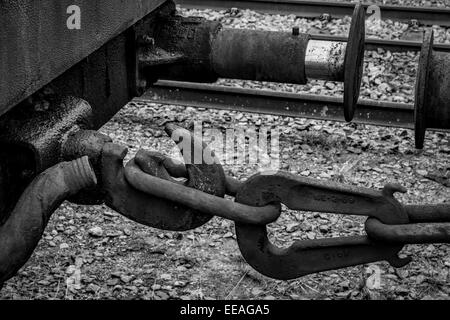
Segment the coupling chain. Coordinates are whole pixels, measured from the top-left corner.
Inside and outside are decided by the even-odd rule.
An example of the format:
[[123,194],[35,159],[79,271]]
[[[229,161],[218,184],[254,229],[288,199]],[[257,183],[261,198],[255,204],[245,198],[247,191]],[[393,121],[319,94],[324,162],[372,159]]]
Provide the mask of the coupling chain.
[[[402,267],[411,261],[411,257],[401,258],[399,254],[405,244],[439,242],[450,243],[450,204],[404,206],[393,197],[396,192],[407,192],[399,185],[387,185],[380,191],[302,177],[283,172],[272,174],[257,174],[242,182],[226,176],[218,160],[211,164],[183,164],[155,152],[141,150],[123,168],[123,162],[126,152],[116,145],[109,143],[104,146],[102,153],[102,173],[103,187],[107,195],[105,203],[115,210],[136,221],[145,225],[165,230],[184,231],[198,228],[215,216],[235,221],[236,237],[242,256],[257,271],[272,278],[286,280],[314,273],[385,260],[395,267]],[[277,220],[281,214],[282,203],[291,210],[347,215],[368,216],[365,225],[366,236],[358,236],[295,241],[289,248],[277,248],[268,238],[267,225]],[[204,145],[188,130],[171,125],[165,131],[173,137],[174,130],[181,130],[179,142],[186,138],[192,138],[191,161],[196,149],[206,150]],[[236,201],[224,198],[225,195],[234,196]],[[186,181],[175,179],[184,177]]]
[[[218,216],[235,222],[259,225],[266,225],[277,220],[281,214],[280,207],[275,203],[260,207],[245,205],[178,184],[150,175],[138,164],[143,163],[142,158],[146,156],[146,151],[139,151],[136,159],[129,162],[126,167],[125,174],[129,183],[137,189],[155,196],[174,201],[206,214]],[[437,243],[450,243],[450,204],[436,204],[434,205],[407,205],[403,206],[408,218],[408,222],[401,224],[390,224],[384,223],[375,217],[369,217],[365,224],[365,231],[370,238],[374,240],[389,243],[412,244]],[[162,156],[163,165],[172,178],[189,178],[185,165],[170,158]],[[239,190],[246,183],[229,176],[225,176],[224,186],[227,195],[234,197],[238,194]],[[402,187],[387,185],[384,190],[392,189],[399,192],[406,192]],[[333,201],[339,201],[338,197]]]

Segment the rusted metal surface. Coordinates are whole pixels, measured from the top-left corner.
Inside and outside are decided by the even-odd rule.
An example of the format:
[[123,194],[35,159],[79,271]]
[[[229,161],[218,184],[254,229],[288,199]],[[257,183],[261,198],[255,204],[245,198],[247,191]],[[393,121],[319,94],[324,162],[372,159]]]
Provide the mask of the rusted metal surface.
[[0,284],[12,277],[26,262],[30,257],[42,236],[45,228],[51,216],[64,200],[85,188],[96,184],[96,178],[87,158],[87,157],[69,162],[60,163],[47,170],[34,179],[21,196],[10,216],[8,220],[0,226]]
[[9,1],[1,0],[0,7],[2,28],[0,30],[0,89],[0,115],[5,112],[88,56],[166,2],[165,0],[147,0],[137,1],[101,0],[97,1],[83,0],[76,3],[81,11],[81,29],[69,30],[66,22],[70,16],[67,12],[68,7],[74,4],[71,0],[44,0],[40,1],[26,0]]
[[[89,105],[84,100],[72,97],[46,97],[45,103],[35,100],[33,104],[26,104],[15,109],[0,119],[0,154],[2,165],[1,179],[4,184],[3,192],[0,198],[0,223],[5,221],[14,207],[20,195],[35,176],[41,172],[63,160],[61,151],[67,137],[70,133],[80,129],[92,127],[92,111]],[[38,109],[38,105],[43,109]]]
[[[291,279],[312,273],[382,260],[386,260],[396,267],[402,266],[408,263],[411,259],[401,259],[396,255],[401,249],[402,245],[387,245],[375,243],[366,237],[359,237],[298,241],[288,248],[284,249],[279,248],[270,243],[265,226],[260,226],[236,223],[236,232],[238,244],[245,259],[253,268],[265,275],[273,278],[285,280]],[[408,223],[408,216],[401,204],[392,196],[396,192],[404,192],[404,189],[397,186],[386,186],[382,192],[367,189],[344,186],[336,183],[318,181],[295,176],[287,173],[279,173],[275,175],[256,175],[249,179],[239,190],[236,197],[237,202],[253,206],[263,206],[269,203],[284,203],[289,209],[319,212],[324,212],[375,217],[387,223]]]
[[89,104],[85,101],[81,99],[72,97],[62,97],[48,103],[46,109],[36,109],[36,105],[21,106],[0,120],[0,144],[17,145],[23,146],[29,149],[34,155],[35,166],[34,171],[38,173],[55,164],[61,161],[61,147],[65,140],[67,134],[76,129],[87,129],[92,128],[92,110]]
[[309,35],[305,34],[294,35],[284,32],[276,32],[242,29],[224,29],[219,31],[213,42],[212,59],[214,69],[220,77],[263,81],[267,81],[302,84],[307,83],[305,68],[305,59],[306,49],[308,45]]
[[409,205],[404,207],[408,215],[409,220],[409,224],[403,225],[398,225],[386,224],[377,219],[372,218],[367,220],[365,225],[365,229],[369,237],[374,240],[379,242],[388,243],[415,244],[432,243],[450,243],[450,204],[444,203],[445,204],[425,205]]
[[[400,244],[416,244],[439,243],[450,243],[450,223],[422,223],[402,225],[391,225],[385,224],[376,219],[367,219],[365,229],[370,238],[381,243]],[[450,209],[448,213],[450,214]]]
[[[133,187],[125,177],[125,170],[123,166],[123,160],[126,154],[126,148],[108,142],[104,147],[102,153],[102,173],[103,189],[106,193],[105,203],[112,208],[130,219],[145,225],[165,230],[182,231],[194,229],[208,222],[213,216],[195,210],[179,203],[143,192]],[[219,198],[225,196],[224,175],[221,165],[207,165],[202,163],[196,164],[193,161],[186,165],[189,179],[185,182],[187,188],[193,188],[213,194]],[[135,160],[139,163],[145,175],[155,175],[162,179],[171,179],[163,165],[164,158],[158,154],[141,152],[137,155]],[[198,147],[203,151],[203,144],[189,132],[191,136],[192,148],[186,158],[194,158]],[[190,151],[180,150],[185,153]]]
[[[179,162],[165,156],[163,164],[167,171],[172,177],[177,178],[188,178],[188,173],[185,165]],[[234,197],[243,183],[235,178],[225,175],[225,190],[226,194]]]
[[423,45],[420,57],[418,75],[416,85],[415,110],[415,124],[416,148],[422,149],[424,145],[425,133],[428,128],[437,128],[450,129],[450,123],[450,53],[433,51],[434,35],[433,30],[430,29],[425,33]]
[[[156,79],[162,77],[169,79],[196,81],[201,82],[213,82],[217,80],[217,75],[212,66],[211,55],[213,38],[221,27],[220,23],[206,20],[206,19],[195,17],[172,16],[165,19],[160,20],[157,28],[155,32],[155,47],[168,52],[172,55],[180,56],[180,62],[169,65],[165,65],[164,68],[157,67],[149,68],[150,76]],[[142,65],[148,64],[148,59],[146,58],[141,61]]]
[[83,156],[87,156],[97,177],[98,183],[91,188],[86,188],[74,196],[70,197],[69,201],[83,205],[98,205],[104,203],[105,193],[102,187],[102,178],[101,155],[103,147],[106,143],[112,143],[112,139],[109,137],[93,130],[79,130],[70,133],[67,137],[61,148],[61,156],[64,161],[69,161]]
[[407,211],[410,222],[450,222],[450,204],[436,204],[434,205],[406,205],[405,210]]

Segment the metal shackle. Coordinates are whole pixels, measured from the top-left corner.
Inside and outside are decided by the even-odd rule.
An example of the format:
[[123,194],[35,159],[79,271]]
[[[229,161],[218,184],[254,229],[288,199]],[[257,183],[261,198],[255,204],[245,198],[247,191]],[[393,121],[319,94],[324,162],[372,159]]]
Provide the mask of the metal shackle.
[[425,133],[428,128],[441,129],[450,129],[450,53],[433,51],[434,33],[431,29],[425,32],[420,58],[416,85],[415,106],[415,144],[417,149],[423,149],[425,137]]

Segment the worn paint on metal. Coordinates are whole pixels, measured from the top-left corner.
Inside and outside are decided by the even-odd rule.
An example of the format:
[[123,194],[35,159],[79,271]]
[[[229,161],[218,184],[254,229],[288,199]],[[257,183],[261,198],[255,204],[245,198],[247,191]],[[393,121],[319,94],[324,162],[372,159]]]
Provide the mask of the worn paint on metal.
[[[411,259],[400,259],[397,254],[402,249],[402,245],[390,245],[373,243],[368,237],[356,237],[338,238],[298,241],[286,249],[279,248],[270,243],[266,227],[248,224],[236,223],[236,235],[240,250],[246,261],[259,272],[270,277],[283,280],[288,280],[312,273],[351,266],[383,260],[390,262],[394,266],[403,266]],[[236,202],[258,207],[273,203],[284,203],[289,209],[316,212],[324,212],[353,215],[363,215],[377,218],[387,223],[408,223],[407,213],[401,205],[392,195],[396,192],[405,190],[399,186],[389,185],[384,188],[382,192],[363,188],[351,187],[336,183],[320,181],[297,176],[287,173],[278,173],[274,175],[258,174],[248,179],[240,188],[236,196]]]
[[217,74],[222,77],[263,81],[269,81],[300,84],[306,84],[307,80],[305,70],[305,57],[309,39],[309,35],[305,34],[294,35],[284,32],[275,32],[255,30],[237,29],[222,29],[214,39],[212,54],[213,67]]
[[0,43],[0,114],[4,113],[24,99],[89,55],[164,3],[166,0],[141,0],[137,1],[103,0],[92,1],[88,0],[76,1],[81,10],[81,30],[68,30],[67,25],[67,8],[74,3],[69,0],[20,0],[14,1],[0,0],[0,7],[1,16]]

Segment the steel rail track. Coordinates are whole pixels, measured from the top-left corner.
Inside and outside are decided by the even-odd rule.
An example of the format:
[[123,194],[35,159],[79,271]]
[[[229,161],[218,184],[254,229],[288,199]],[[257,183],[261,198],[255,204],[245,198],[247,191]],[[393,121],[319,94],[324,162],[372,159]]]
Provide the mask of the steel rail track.
[[[379,48],[393,52],[417,51],[421,51],[422,43],[420,42],[414,41],[392,40],[388,40],[372,38],[366,38],[366,50],[376,50]],[[323,35],[315,34],[311,34],[311,39],[315,40],[334,41],[339,41],[346,42],[348,38],[341,36]],[[450,44],[434,44],[433,47],[434,51],[449,52],[450,54]]]
[[[323,120],[344,121],[343,102],[342,98],[319,95],[297,94],[261,90],[237,88],[208,84],[204,84],[170,81],[160,81],[153,85],[141,98],[137,98],[133,101],[150,102],[154,103],[178,105],[209,109],[233,110],[237,111],[307,118]],[[358,123],[407,128],[412,129],[414,121],[414,106],[409,104],[382,102],[371,100],[359,100],[354,122]]]
[[[196,0],[175,0],[177,4],[187,8],[224,10],[231,8],[249,9],[260,12],[272,14],[293,14],[300,17],[309,18],[316,18],[323,14],[329,14],[333,18],[341,18],[345,16],[351,16],[354,8],[354,3],[296,0]],[[387,19],[404,22],[408,22],[412,19],[418,20],[421,24],[428,25],[450,26],[450,9],[437,8],[431,7],[406,7],[387,5],[379,5],[382,19]],[[366,4],[366,8],[370,5]]]

